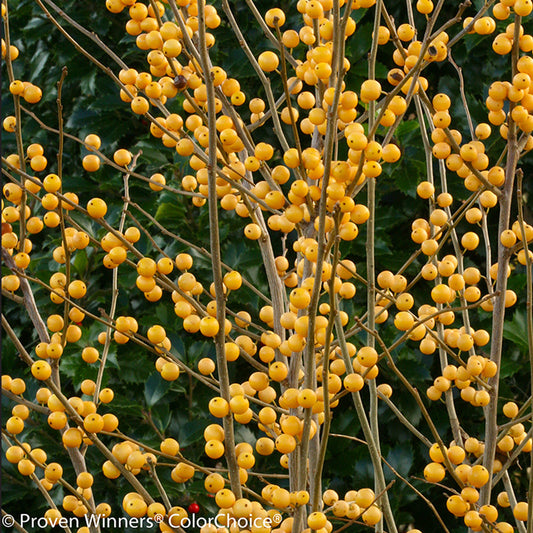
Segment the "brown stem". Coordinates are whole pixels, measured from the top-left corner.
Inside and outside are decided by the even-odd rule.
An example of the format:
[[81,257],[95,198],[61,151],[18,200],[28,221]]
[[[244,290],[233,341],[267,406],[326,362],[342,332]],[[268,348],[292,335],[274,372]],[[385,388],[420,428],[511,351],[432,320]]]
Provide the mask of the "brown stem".
[[[208,52],[205,39],[205,0],[199,0],[198,5],[199,29],[199,52],[207,90],[208,122],[209,134],[208,185],[208,198],[210,233],[210,242],[213,278],[215,288],[216,308],[216,316],[219,327],[215,340],[217,364],[221,396],[228,402],[230,401],[229,378],[227,363],[225,356],[225,324],[226,318],[224,288],[222,276],[220,241],[218,218],[218,204],[216,186],[216,126],[215,93]],[[242,494],[239,476],[239,470],[235,453],[235,440],[232,415],[230,414],[223,419],[225,447],[225,455],[230,473],[230,482],[232,490],[236,497],[240,498]]]
[[[492,485],[490,478],[492,478],[494,458],[496,450],[497,422],[497,408],[499,393],[500,369],[501,365],[505,316],[505,307],[507,283],[507,269],[509,264],[510,256],[508,249],[504,247],[498,238],[498,270],[496,284],[496,290],[499,294],[494,303],[492,326],[492,334],[490,358],[497,366],[497,371],[495,376],[488,381],[492,388],[490,392],[490,402],[486,409],[485,416],[485,446],[483,458],[483,464],[490,474],[489,482],[481,488],[480,499],[480,505],[489,504]],[[498,236],[509,227],[512,198],[516,169],[519,157],[517,138],[517,127],[512,119],[511,112],[514,107],[514,103],[510,102],[509,123],[507,141],[508,151],[505,172],[505,182],[499,202],[500,208],[498,227]],[[516,71],[516,63],[519,52],[518,45],[520,25],[520,17],[515,16],[515,31],[512,55],[513,69],[513,76]]]

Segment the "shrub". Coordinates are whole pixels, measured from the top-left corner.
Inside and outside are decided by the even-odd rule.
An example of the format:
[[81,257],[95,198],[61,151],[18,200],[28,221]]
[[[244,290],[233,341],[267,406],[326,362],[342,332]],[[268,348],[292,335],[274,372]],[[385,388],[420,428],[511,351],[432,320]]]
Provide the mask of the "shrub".
[[[57,525],[83,532],[134,529],[276,532],[351,530],[412,531],[437,525],[445,530],[507,531],[531,529],[531,477],[519,462],[531,457],[531,370],[533,338],[531,260],[533,232],[524,203],[524,176],[533,142],[533,63],[529,0],[476,5],[419,0],[413,9],[378,0],[301,0],[286,8],[181,0],[108,0],[91,8],[69,1],[63,10],[48,0],[2,6],[6,149],[3,162],[2,234],[5,372],[2,376],[4,466],[9,490],[4,504],[22,529]],[[35,522],[28,523],[27,508],[35,512]],[[35,504],[34,486],[44,498]]]

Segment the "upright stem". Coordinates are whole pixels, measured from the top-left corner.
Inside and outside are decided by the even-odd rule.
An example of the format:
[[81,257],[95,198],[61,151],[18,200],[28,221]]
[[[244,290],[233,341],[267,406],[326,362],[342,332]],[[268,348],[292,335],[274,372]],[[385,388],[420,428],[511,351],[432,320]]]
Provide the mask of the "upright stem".
[[[523,208],[522,183],[523,183],[523,171],[517,170],[517,189],[518,219],[520,227],[521,236],[521,240],[524,246],[527,286],[526,316],[528,341],[528,350],[530,374],[531,397],[533,397],[533,281],[532,262],[526,236]],[[530,472],[528,486],[528,512],[527,533],[533,533],[533,449],[530,453]],[[533,401],[531,404],[531,415],[533,418]]]
[[[434,186],[433,161],[433,157],[428,134],[425,123],[425,117],[422,100],[416,95],[414,100],[419,121],[421,125],[420,129],[426,157],[426,164],[428,180]],[[444,393],[446,405],[453,436],[455,441],[458,445],[462,445],[462,439],[458,417],[455,408],[452,389],[450,389]],[[451,227],[451,236],[456,256],[458,259],[458,271],[462,274],[463,270],[461,253],[455,227]],[[440,185],[443,193],[447,192],[446,168],[443,161],[439,160]],[[442,371],[448,364],[447,354],[442,345],[439,344],[438,349],[441,366]],[[468,333],[470,329],[468,310],[463,310],[463,319]],[[444,326],[441,322],[437,322],[437,332],[440,339],[444,338]],[[435,200],[432,196],[429,200],[431,212],[435,207]],[[446,210],[450,221],[454,218],[448,206]],[[462,308],[467,304],[463,295],[460,295]],[[433,263],[437,266],[437,253],[432,258]],[[435,284],[441,283],[441,277],[437,276],[435,280]],[[432,232],[431,237],[434,238],[434,227],[432,226]],[[437,304],[438,309],[442,309],[442,304]],[[430,128],[432,128],[432,121],[428,120]],[[426,113],[430,111],[425,107]]]
[[[326,340],[323,352],[322,364],[323,370],[322,378],[324,403],[324,421],[320,433],[321,434],[320,445],[314,475],[313,491],[311,495],[311,507],[313,512],[320,510],[322,487],[322,477],[325,458],[331,425],[332,414],[330,408],[329,385],[329,365],[330,339],[335,323],[335,318],[338,312],[338,303],[334,289],[334,277],[332,276],[328,282],[329,288],[329,301],[330,309],[328,323],[326,330]],[[338,235],[338,217],[337,215],[335,229],[335,241],[333,253],[333,257],[332,272],[335,272],[339,261],[339,243],[340,239]]]
[[[64,128],[62,94],[62,87],[68,73],[67,67],[63,67],[61,77],[57,85],[58,130],[59,130],[58,139],[57,174],[62,181],[63,174]],[[71,278],[71,254],[68,246],[65,228],[65,212],[60,201],[58,208],[60,223],[60,228],[65,257],[65,265],[66,287],[70,284]],[[68,326],[68,316],[70,307],[68,301],[65,299],[64,308],[64,326],[61,335],[61,341],[64,348],[66,344],[66,333]],[[58,360],[54,360],[52,363],[53,376],[58,386],[60,385],[59,364]],[[61,195],[63,190],[62,185],[58,191]]]
[[[106,328],[106,337],[96,381],[95,390],[93,397],[96,403],[99,394],[102,382],[111,343],[111,338],[112,330],[111,325]],[[128,209],[130,202],[129,183],[130,173],[136,166],[137,159],[140,154],[139,152],[133,159],[128,168],[128,172],[123,176],[124,190],[124,203],[122,209],[118,232],[122,234]],[[114,320],[119,292],[118,285],[118,266],[113,270],[112,277],[112,282],[111,301],[109,315],[110,321]]]
[[[324,173],[321,186],[321,196],[319,201],[317,238],[318,246],[318,255],[316,263],[316,270],[308,312],[308,332],[304,355],[304,365],[305,373],[304,384],[306,388],[315,388],[316,384],[315,345],[314,334],[318,304],[322,282],[321,274],[326,254],[326,227],[327,187],[329,183],[334,139],[337,127],[337,113],[340,96],[340,88],[343,76],[340,70],[341,59],[343,55],[343,40],[339,41],[339,35],[343,35],[344,24],[340,24],[338,15],[339,11],[339,0],[334,0],[333,10],[337,15],[334,27],[333,71],[339,73],[336,81],[334,99],[327,113],[327,126],[324,145]],[[305,411],[304,428],[301,445],[301,464],[305,466],[309,444],[310,424],[312,412],[310,408]],[[300,490],[304,490],[305,486],[306,467],[300,467],[299,480]]]
[[[199,29],[199,50],[207,91],[207,106],[209,137],[208,180],[208,201],[210,232],[210,250],[212,262],[213,281],[215,286],[216,312],[219,329],[215,337],[217,365],[221,395],[228,403],[231,399],[229,387],[230,383],[225,351],[225,327],[226,317],[224,288],[222,276],[220,242],[218,220],[218,203],[216,187],[216,168],[217,162],[215,92],[205,36],[205,0],[199,0],[198,5]],[[242,494],[239,476],[239,469],[236,458],[233,419],[229,413],[223,420],[225,448],[225,455],[228,466],[231,488],[236,498],[241,498]]]
[[[511,509],[514,509],[517,503],[517,501],[508,471],[503,473],[503,480],[504,486],[508,496]],[[522,521],[515,518],[515,523],[519,532],[520,533],[526,533],[526,529]]]
[[[367,205],[369,212],[369,217],[367,224],[366,257],[367,283],[367,323],[370,331],[375,330],[375,300],[376,296],[375,287],[375,220],[376,184],[374,178],[367,179]],[[378,412],[378,403],[377,388],[375,380],[369,380],[370,404],[370,429],[375,449],[376,458],[379,462],[379,471],[375,468],[374,486],[375,492],[379,494],[385,489],[385,481],[381,464],[381,458]],[[378,43],[377,39],[373,39],[368,64],[368,80],[375,79],[375,67]],[[369,132],[375,132],[375,101],[370,101],[368,108],[368,126]],[[377,1],[375,11],[373,33],[376,37],[379,30],[381,16],[382,0]],[[375,341],[374,337],[368,332],[366,342],[368,346],[374,347]],[[375,532],[383,533],[383,520],[375,525]],[[384,492],[383,497],[384,504],[388,506],[388,494]],[[359,410],[360,397],[357,395],[356,409]],[[373,140],[373,134],[369,140]]]
[[[480,500],[481,505],[489,503],[492,485],[493,466],[497,442],[497,409],[502,353],[507,283],[507,273],[510,257],[509,249],[505,247],[498,240],[498,268],[496,284],[496,291],[498,295],[495,299],[493,313],[491,351],[490,358],[497,366],[497,371],[495,376],[488,381],[491,386],[490,395],[490,402],[486,409],[485,422],[485,446],[483,460],[483,464],[490,474],[489,482],[481,489]],[[512,118],[511,113],[516,104],[510,103],[507,143],[507,158],[505,172],[505,183],[499,200],[500,208],[498,228],[498,236],[509,227],[510,214],[516,169],[519,157],[516,125]],[[521,17],[515,15],[515,39],[512,54],[512,72],[513,76],[517,70],[516,65],[519,51],[518,44]]]

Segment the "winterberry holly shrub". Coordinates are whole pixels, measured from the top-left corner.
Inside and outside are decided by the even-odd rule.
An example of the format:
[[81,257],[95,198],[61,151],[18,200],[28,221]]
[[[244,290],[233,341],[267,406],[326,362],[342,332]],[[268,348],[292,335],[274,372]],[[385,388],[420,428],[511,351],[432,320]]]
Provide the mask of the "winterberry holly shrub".
[[3,126],[2,274],[4,370],[2,374],[4,512],[17,532],[54,527],[79,533],[140,530],[262,533],[456,531],[532,533],[532,396],[533,340],[532,225],[528,224],[527,193],[533,143],[533,44],[530,0],[400,3],[381,0],[300,0],[277,7],[266,3],[193,0],[99,0],[90,6],[49,0],[2,2]]

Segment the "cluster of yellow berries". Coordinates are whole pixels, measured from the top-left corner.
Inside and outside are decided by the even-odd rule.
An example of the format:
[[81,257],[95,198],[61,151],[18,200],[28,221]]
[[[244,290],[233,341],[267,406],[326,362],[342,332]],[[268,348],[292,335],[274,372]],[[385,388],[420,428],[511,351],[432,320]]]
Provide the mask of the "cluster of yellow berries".
[[[118,420],[115,415],[108,413],[101,416],[96,414],[97,406],[92,400],[83,400],[78,396],[67,398],[67,403],[78,415],[84,419],[84,428],[87,432],[96,434],[102,431],[114,431],[118,426]],[[50,412],[48,419],[49,426],[57,430],[65,429],[68,419],[66,411],[67,407],[61,400],[46,387],[41,387],[36,393],[36,399],[39,404],[46,405]],[[9,420],[10,434],[19,435],[24,429],[24,422],[28,417],[30,413],[27,407],[22,404],[16,406],[13,411],[13,417]],[[24,380],[20,378],[12,378],[8,375],[3,375],[1,388],[17,396],[22,396],[26,390],[26,385]],[[70,433],[64,432],[63,441],[67,446],[78,447],[86,437],[76,428],[71,428]],[[109,388],[104,388],[99,391],[98,398],[99,404],[108,404],[114,399],[114,391]],[[81,393],[90,396],[94,395],[96,387],[94,381],[87,379],[81,383]]]
[[[97,405],[92,401],[73,396],[67,399],[68,407],[73,409],[83,420],[83,430],[77,427],[66,428],[68,420],[65,404],[45,386],[36,391],[36,401],[49,409],[48,424],[51,428],[62,432],[61,441],[66,448],[79,448],[82,444],[89,445],[94,443],[88,438],[87,433],[96,434],[102,431],[113,432],[118,426],[118,418],[109,412],[103,415],[97,413]],[[64,482],[62,466],[58,463],[49,461],[46,452],[40,448],[33,448],[25,442],[7,447],[5,455],[8,462],[16,465],[19,472],[26,477],[36,473],[36,468],[42,469],[43,477],[39,479],[39,484],[49,492],[56,484]],[[65,496],[63,500],[63,509],[80,517],[88,513],[87,502],[92,496],[93,476],[88,472],[81,472],[76,479],[76,493]],[[19,436],[24,430],[24,422],[31,416],[27,405],[19,404],[12,409],[12,415],[6,422],[6,430],[13,436]],[[23,379],[2,375],[2,389],[21,397],[27,388]],[[99,403],[106,404],[112,401],[114,392],[110,389],[102,389],[98,397]],[[81,392],[86,395],[93,395],[95,391],[95,383],[91,380],[85,380],[81,386]],[[106,502],[96,506],[96,513],[109,516],[112,510]],[[50,509],[44,516],[52,521],[61,515],[57,509]]]
[[[40,101],[42,97],[42,92],[39,87],[29,82],[15,79],[9,83],[9,90],[12,95],[22,98],[28,103],[36,103]],[[1,44],[1,55],[3,60],[10,63],[14,61],[18,58],[20,53],[18,48],[15,45],[11,44],[8,48],[5,41],[2,37]],[[10,132],[14,132],[16,125],[16,120],[14,116],[9,116],[4,119],[3,124],[5,131]],[[6,8],[2,3],[2,19],[4,19],[6,15]]]
[[[25,476],[29,476],[34,473],[36,468],[43,469],[43,476],[39,481],[42,487],[49,491],[54,485],[63,480],[63,468],[59,463],[49,462],[45,451],[40,448],[32,448],[29,443],[21,443],[21,445],[13,445],[7,448],[5,454],[6,460],[10,463],[16,465],[20,473]],[[72,494],[66,495],[63,499],[62,505],[64,510],[72,513],[79,518],[89,512],[85,504],[92,496],[93,476],[88,472],[82,472],[76,476],[76,495]],[[96,506],[96,513],[109,516],[111,509],[108,503],[102,503]],[[45,513],[45,517],[51,521],[61,516],[59,509],[50,509]]]
[[[513,528],[506,522],[496,522],[498,518],[498,510],[496,506],[488,504],[484,505],[477,504],[480,497],[479,490],[489,482],[489,471],[475,460],[483,457],[484,449],[484,444],[473,437],[468,437],[461,446],[453,442],[447,447],[434,443],[429,450],[429,455],[432,462],[428,463],[424,470],[424,478],[431,483],[440,483],[446,475],[446,460],[451,467],[455,476],[462,484],[461,492],[450,496],[447,501],[447,510],[457,517],[462,517],[466,526],[475,531],[481,531],[484,519],[493,524],[498,530],[512,532]],[[503,467],[503,462],[516,445],[522,445],[521,453],[530,453],[532,448],[532,439],[528,439],[524,427],[520,422],[510,427],[509,431],[498,441],[498,451],[502,458],[496,458],[493,464],[493,473],[499,473]],[[513,515],[518,520],[527,521],[527,502],[518,502],[513,509]],[[513,402],[507,402],[503,408],[503,414],[509,418],[514,418],[519,414],[518,406]],[[511,506],[507,492],[501,492],[497,498],[497,505],[503,509]],[[468,459],[469,454],[473,459]]]
[[[12,95],[18,98],[22,98],[26,102],[32,104],[39,102],[42,97],[42,90],[31,82],[14,79],[9,83],[9,90]],[[20,52],[16,45],[10,44],[8,54],[8,48],[4,39],[2,37],[1,42],[1,56],[4,61],[14,62],[19,57]],[[10,115],[3,118],[3,128],[6,132],[11,133],[15,132],[17,125],[17,121],[15,116]],[[20,166],[17,166],[18,160],[17,154],[10,154],[7,161],[20,169]],[[4,19],[6,8],[2,3],[2,19]],[[37,164],[37,159],[34,163]],[[46,166],[46,158],[45,163]]]
[[29,82],[19,80],[15,80],[9,84],[9,89],[12,95],[21,97],[28,103],[36,103],[40,101],[42,97],[42,90],[37,86]]

